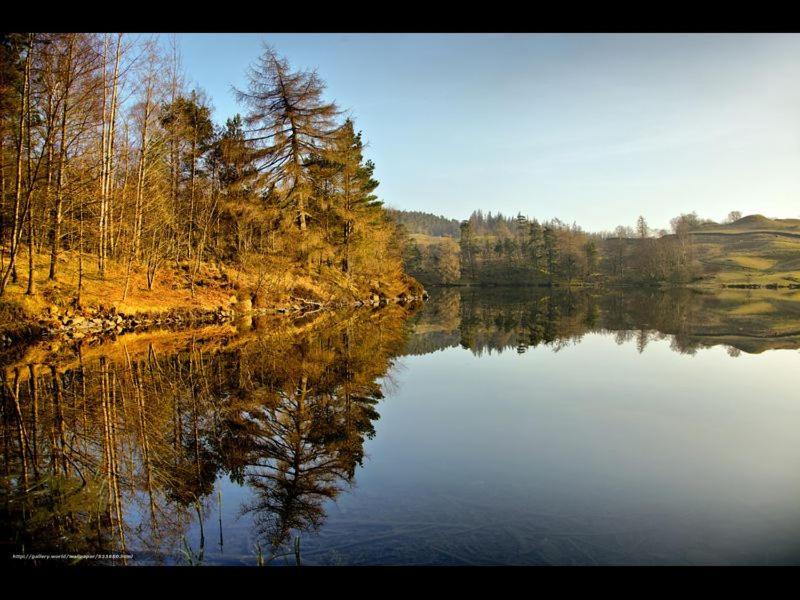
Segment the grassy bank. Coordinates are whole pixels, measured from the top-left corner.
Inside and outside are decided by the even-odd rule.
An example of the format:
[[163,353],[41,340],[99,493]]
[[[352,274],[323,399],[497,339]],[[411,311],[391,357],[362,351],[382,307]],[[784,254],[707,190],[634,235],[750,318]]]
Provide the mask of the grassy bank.
[[[195,269],[187,263],[166,264],[160,268],[152,285],[148,286],[146,269],[117,262],[108,262],[104,278],[100,276],[95,255],[83,254],[82,278],[77,253],[69,253],[60,258],[57,281],[48,279],[49,255],[35,255],[34,294],[27,294],[28,282],[27,255],[23,254],[18,265],[18,281],[9,283],[0,301],[0,335],[16,340],[37,335],[37,328],[58,315],[87,314],[109,311],[120,314],[156,316],[174,312],[197,313],[235,306],[238,312],[247,312],[253,308],[289,311],[312,303],[320,306],[343,305],[363,300],[421,294],[422,288],[416,281],[403,275],[391,282],[355,278],[348,280],[332,269],[282,270],[261,265],[256,270],[236,266],[204,263]],[[79,277],[82,279],[79,302],[77,302]]]

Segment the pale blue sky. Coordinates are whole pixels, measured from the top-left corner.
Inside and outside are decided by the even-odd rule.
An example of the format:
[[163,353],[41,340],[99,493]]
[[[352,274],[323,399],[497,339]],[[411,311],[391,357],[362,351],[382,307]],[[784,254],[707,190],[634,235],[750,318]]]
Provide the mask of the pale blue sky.
[[461,219],[475,209],[575,221],[588,230],[611,230],[618,224],[632,224],[641,212],[654,227],[667,227],[671,217],[694,209],[702,216],[721,220],[731,209],[777,217],[800,217],[800,36],[792,34],[590,35],[560,34],[180,34],[179,39],[187,76],[210,95],[218,123],[239,111],[229,88],[244,85],[246,68],[259,54],[262,41],[268,41],[297,68],[316,68],[328,86],[326,95],[351,112],[369,145],[367,155],[375,161],[380,195],[391,207],[429,211]]

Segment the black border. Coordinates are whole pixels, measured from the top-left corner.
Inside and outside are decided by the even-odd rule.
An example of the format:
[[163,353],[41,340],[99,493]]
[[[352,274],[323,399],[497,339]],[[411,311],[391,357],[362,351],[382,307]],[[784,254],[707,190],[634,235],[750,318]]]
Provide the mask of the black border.
[[[100,31],[202,33],[618,33],[798,33],[800,21],[791,21],[776,10],[769,14],[756,14],[729,6],[725,10],[695,6],[688,10],[672,5],[654,5],[644,8],[566,5],[554,10],[532,4],[512,6],[462,4],[451,8],[420,7],[405,3],[348,4],[339,13],[329,4],[316,21],[308,16],[314,8],[289,4],[305,12],[296,28],[290,20],[279,20],[279,9],[275,4],[245,5],[147,5],[83,3],[62,3],[62,8],[26,6],[14,15],[4,15],[2,29],[12,31]],[[700,592],[703,587],[716,594],[729,590],[741,593],[754,592],[759,598],[796,586],[796,567],[280,567],[274,568],[194,567],[101,567],[41,568],[29,573],[30,566],[0,564],[0,571],[9,576],[7,582],[38,591],[51,586],[56,591],[104,590],[111,593],[141,591],[168,593],[167,588],[152,587],[163,581],[183,596],[195,588],[206,597],[219,592],[228,593],[224,600],[252,589],[268,597],[283,590],[303,599],[319,593],[367,596],[432,594],[443,587],[451,597],[456,588],[476,593],[489,591],[493,597],[509,593],[529,595],[552,590],[558,595],[579,591],[635,595],[639,597],[667,594],[679,597]]]
[[133,33],[392,33],[731,33],[790,33],[800,31],[800,21],[791,20],[776,7],[770,12],[759,12],[751,6],[714,6],[670,4],[588,4],[508,3],[504,4],[464,3],[441,6],[431,3],[344,3],[340,6],[330,3],[322,5],[286,3],[286,10],[298,12],[291,18],[281,17],[281,5],[269,2],[224,4],[210,3],[167,3],[147,4],[84,2],[76,4],[62,1],[52,6],[25,4],[15,13],[3,15],[2,29],[13,31],[121,31]]

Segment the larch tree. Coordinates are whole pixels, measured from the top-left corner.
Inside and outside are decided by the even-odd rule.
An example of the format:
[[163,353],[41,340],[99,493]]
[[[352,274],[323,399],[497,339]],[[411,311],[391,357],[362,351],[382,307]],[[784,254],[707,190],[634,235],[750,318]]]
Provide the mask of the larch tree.
[[335,120],[340,113],[335,104],[323,100],[322,96],[325,86],[314,71],[292,71],[285,59],[277,55],[274,49],[267,46],[255,65],[249,69],[249,85],[246,91],[236,90],[236,97],[250,109],[244,121],[250,127],[249,138],[255,145],[255,157],[266,186],[279,189],[285,206],[292,209],[296,226],[304,233],[312,216],[307,210],[312,188],[307,163],[308,157],[323,150],[339,129]]

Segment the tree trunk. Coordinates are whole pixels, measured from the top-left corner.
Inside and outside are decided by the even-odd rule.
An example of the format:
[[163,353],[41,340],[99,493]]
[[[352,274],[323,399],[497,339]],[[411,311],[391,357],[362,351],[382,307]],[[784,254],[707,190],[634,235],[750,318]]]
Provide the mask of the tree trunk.
[[56,179],[55,204],[53,214],[53,236],[51,242],[51,251],[49,273],[49,279],[55,281],[57,277],[57,263],[61,240],[61,231],[63,196],[64,171],[67,154],[66,143],[66,126],[69,107],[69,94],[72,81],[71,73],[72,65],[72,57],[74,38],[70,37],[67,56],[65,89],[60,128],[60,134],[58,167]]
[[28,43],[28,50],[25,62],[22,94],[19,113],[18,126],[18,135],[16,149],[16,170],[15,195],[8,267],[4,272],[0,281],[0,296],[4,293],[9,277],[13,274],[16,281],[15,262],[21,235],[22,225],[20,221],[20,214],[22,191],[22,174],[23,156],[22,149],[23,145],[25,124],[27,120],[26,109],[29,105],[28,98],[30,91],[30,76],[33,42],[33,35],[31,33]]

